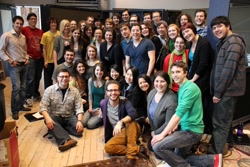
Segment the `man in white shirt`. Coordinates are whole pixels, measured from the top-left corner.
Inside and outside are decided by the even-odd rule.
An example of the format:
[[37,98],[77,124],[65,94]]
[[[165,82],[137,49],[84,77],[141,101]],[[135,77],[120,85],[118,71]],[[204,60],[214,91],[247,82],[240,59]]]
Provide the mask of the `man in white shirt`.
[[13,29],[10,31],[3,34],[2,35],[0,39],[0,58],[5,61],[8,62],[8,69],[12,83],[11,106],[12,117],[15,121],[19,119],[19,114],[18,116],[19,111],[30,111],[31,109],[23,106],[25,102],[26,79],[27,75],[29,59],[29,57],[27,54],[27,48],[25,36],[21,33],[21,29],[23,28],[24,19],[20,16],[15,16],[12,20],[13,25]]

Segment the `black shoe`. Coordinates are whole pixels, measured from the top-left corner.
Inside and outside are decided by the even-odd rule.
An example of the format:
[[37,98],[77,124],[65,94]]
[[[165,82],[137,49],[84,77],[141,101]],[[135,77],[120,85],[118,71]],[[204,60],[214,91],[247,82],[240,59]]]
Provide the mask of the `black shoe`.
[[149,154],[150,154],[148,149],[143,145],[140,145],[139,155],[140,153],[143,154],[148,160],[149,158]]
[[125,164],[126,167],[134,167],[135,163],[135,159],[128,159]]
[[31,108],[27,107],[24,107],[19,110],[21,111],[31,111]]
[[12,117],[14,120],[18,120],[19,118],[19,117],[18,113],[14,113],[13,112]]
[[41,96],[36,96],[38,97],[33,97],[33,100],[36,101],[41,101],[42,96],[41,98]]

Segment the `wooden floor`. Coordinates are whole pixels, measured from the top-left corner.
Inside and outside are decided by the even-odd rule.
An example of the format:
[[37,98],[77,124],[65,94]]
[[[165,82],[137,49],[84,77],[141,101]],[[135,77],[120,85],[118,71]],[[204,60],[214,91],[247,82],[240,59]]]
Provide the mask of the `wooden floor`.
[[[83,137],[78,138],[71,136],[78,141],[77,146],[69,150],[64,152],[60,152],[54,140],[42,137],[48,131],[42,120],[34,122],[29,122],[23,115],[27,112],[20,112],[18,121],[16,121],[18,127],[18,131],[19,135],[18,138],[20,161],[20,167],[57,167],[73,165],[82,163],[87,162],[106,159],[110,158],[110,156],[104,152],[104,141],[103,132],[104,132],[102,127],[94,130],[90,130],[84,129]],[[238,167],[237,162],[238,161],[243,158],[250,158],[250,157],[244,154],[239,152],[234,149],[232,153],[228,158],[224,158],[224,167]],[[5,101],[7,116],[7,121],[12,120],[11,116],[10,105],[11,85],[10,78],[7,78],[1,82],[7,86],[4,90],[5,96]],[[31,112],[35,112],[39,111],[39,102],[35,102]],[[40,91],[43,92],[43,90]]]

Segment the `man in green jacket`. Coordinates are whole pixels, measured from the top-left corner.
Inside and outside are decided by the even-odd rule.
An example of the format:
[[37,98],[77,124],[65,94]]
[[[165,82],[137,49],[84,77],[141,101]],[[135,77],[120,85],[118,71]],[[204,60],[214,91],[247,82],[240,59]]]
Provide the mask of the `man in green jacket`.
[[[186,157],[189,151],[193,144],[199,142],[202,136],[204,128],[204,125],[202,120],[203,116],[202,102],[201,97],[201,92],[199,88],[196,84],[191,81],[187,79],[188,70],[188,66],[183,62],[174,62],[171,67],[171,71],[174,82],[178,83],[180,87],[178,93],[178,105],[175,113],[170,120],[168,124],[163,131],[159,134],[154,136],[151,142],[153,150],[157,157],[159,157],[165,161],[168,165],[176,167],[186,167],[191,165],[198,166],[219,166],[218,160],[221,160],[221,155],[209,155],[204,158],[197,156]],[[181,129],[176,130],[179,125]]]

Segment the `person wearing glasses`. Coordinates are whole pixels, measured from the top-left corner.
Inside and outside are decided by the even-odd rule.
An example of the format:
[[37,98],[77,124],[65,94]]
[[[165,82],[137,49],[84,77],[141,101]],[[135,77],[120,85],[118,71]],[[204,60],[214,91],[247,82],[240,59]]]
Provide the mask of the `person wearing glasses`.
[[27,48],[27,53],[29,57],[28,71],[26,81],[25,105],[28,107],[32,107],[33,103],[33,99],[38,100],[42,99],[39,90],[39,85],[42,73],[44,63],[44,59],[43,57],[41,44],[40,44],[43,33],[43,31],[35,26],[37,26],[37,15],[34,13],[29,13],[27,17],[28,24],[29,25],[22,28],[21,33],[25,36],[26,40]]
[[101,104],[101,108],[103,117],[104,129],[105,143],[106,143],[104,148],[106,153],[110,154],[119,155],[126,155],[127,159],[128,159],[125,165],[126,167],[130,167],[134,166],[135,162],[136,156],[139,152],[146,154],[146,150],[144,146],[140,145],[137,145],[137,141],[140,136],[141,130],[139,125],[134,121],[138,116],[136,110],[130,101],[120,95],[120,86],[118,82],[114,80],[112,80],[106,83],[106,94],[108,98],[102,100],[100,104]]
[[133,13],[130,17],[129,21],[129,25],[132,26],[134,24],[139,24],[140,23],[140,19],[138,15],[134,14]]
[[72,86],[69,86],[70,76],[70,72],[66,69],[60,69],[57,76],[57,83],[53,85],[48,87],[45,91],[40,103],[40,114],[42,114],[44,118],[45,122],[50,134],[55,138],[57,144],[60,151],[66,151],[72,147],[76,146],[77,142],[76,140],[71,138],[69,135],[70,134],[81,138],[83,130],[82,120],[83,110],[82,100],[78,89]]
[[57,75],[61,69],[67,69],[70,73],[71,74],[72,74],[73,68],[74,52],[72,49],[67,49],[65,52],[64,56],[65,62],[64,62],[61,64],[55,67],[55,68],[52,75],[53,84],[55,84],[57,81]]
[[157,29],[157,25],[161,19],[161,15],[160,12],[156,11],[152,13],[152,19],[153,23],[152,21],[152,26],[154,30],[154,32],[157,34],[155,35],[159,35]]

